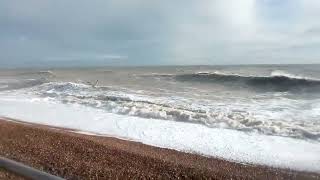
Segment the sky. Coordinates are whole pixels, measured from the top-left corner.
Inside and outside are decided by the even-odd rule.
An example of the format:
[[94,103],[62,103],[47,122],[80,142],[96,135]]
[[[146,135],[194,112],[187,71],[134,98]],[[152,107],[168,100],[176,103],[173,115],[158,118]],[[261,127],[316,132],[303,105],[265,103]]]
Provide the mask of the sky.
[[204,65],[227,64],[283,64],[320,63],[320,0],[177,0],[45,0],[30,0],[26,1],[14,0],[0,0],[0,66],[4,67],[27,66],[59,66],[122,65],[128,66],[151,65]]

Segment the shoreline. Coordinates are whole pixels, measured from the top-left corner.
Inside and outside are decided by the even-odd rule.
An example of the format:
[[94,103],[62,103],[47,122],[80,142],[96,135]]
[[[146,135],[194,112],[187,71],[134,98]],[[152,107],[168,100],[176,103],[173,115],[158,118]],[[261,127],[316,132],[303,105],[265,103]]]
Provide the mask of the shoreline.
[[197,178],[230,179],[320,179],[320,174],[305,172],[301,172],[258,165],[254,165],[231,162],[225,160],[193,154],[162,148],[147,145],[137,142],[119,139],[112,137],[107,137],[88,135],[71,132],[72,130],[21,122],[17,122],[10,120],[0,120],[0,155],[25,164],[35,168],[67,179],[92,178],[154,178],[156,179],[161,177],[169,179],[184,178],[184,179]]
[[[0,102],[1,106],[0,111],[0,115],[28,122],[66,128],[75,129],[84,132],[91,132],[95,134],[104,135],[132,140],[153,146],[167,148],[185,152],[197,153],[205,156],[222,158],[234,162],[243,162],[268,166],[291,169],[299,171],[316,172],[320,172],[320,148],[319,143],[306,140],[279,136],[272,136],[261,133],[242,131],[226,128],[210,128],[204,125],[196,123],[189,123],[182,121],[168,121],[159,119],[145,118],[137,116],[123,115],[106,111],[102,108],[97,108],[85,105],[79,102],[65,103],[58,100],[44,98],[19,92],[13,95],[7,95],[3,94]],[[62,84],[62,89],[67,88],[79,90],[76,85]],[[59,83],[48,88],[60,87]]]

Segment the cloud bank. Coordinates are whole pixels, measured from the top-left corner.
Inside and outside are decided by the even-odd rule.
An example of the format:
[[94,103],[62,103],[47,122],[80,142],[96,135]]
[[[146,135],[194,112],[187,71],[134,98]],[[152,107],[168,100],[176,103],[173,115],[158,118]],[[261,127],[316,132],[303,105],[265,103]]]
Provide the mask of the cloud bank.
[[205,0],[201,1],[191,0],[163,1],[135,0],[41,0],[20,1],[16,0],[1,0],[0,5],[0,65],[5,66],[14,65],[61,64],[65,61],[83,62],[94,65],[169,65],[214,64],[307,63],[320,63],[320,58],[319,50],[320,46],[320,0]]

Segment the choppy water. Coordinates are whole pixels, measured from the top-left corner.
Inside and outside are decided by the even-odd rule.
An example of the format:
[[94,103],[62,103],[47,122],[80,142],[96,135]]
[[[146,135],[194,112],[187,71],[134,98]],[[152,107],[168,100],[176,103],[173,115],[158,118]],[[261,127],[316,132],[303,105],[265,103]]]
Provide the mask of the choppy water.
[[110,68],[72,69],[28,70],[0,70],[0,94],[11,94],[20,93],[33,95],[51,100],[56,100],[69,104],[80,104],[127,116],[136,116],[149,119],[160,119],[166,121],[182,121],[188,123],[198,123],[213,128],[225,128],[270,135],[298,138],[314,141],[320,141],[320,65],[294,65],[270,66],[200,66],[178,67],[152,67]]

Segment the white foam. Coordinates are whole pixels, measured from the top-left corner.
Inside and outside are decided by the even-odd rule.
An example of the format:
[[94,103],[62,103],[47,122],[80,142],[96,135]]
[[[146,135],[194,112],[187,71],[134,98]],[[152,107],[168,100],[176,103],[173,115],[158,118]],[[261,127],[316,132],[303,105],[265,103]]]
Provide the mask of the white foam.
[[[51,82],[34,87],[29,90],[15,91],[18,92],[29,92],[32,96],[36,94],[42,97],[53,98],[65,103],[76,103],[103,109],[106,111],[117,114],[134,116],[146,118],[181,121],[195,123],[200,123],[212,127],[220,127],[248,131],[257,131],[269,135],[275,135],[310,139],[320,141],[320,122],[317,120],[320,115],[316,107],[320,102],[316,99],[315,101],[307,100],[296,100],[283,98],[284,93],[270,94],[264,94],[260,97],[252,98],[249,102],[247,98],[240,98],[224,97],[223,99],[207,100],[177,96],[170,94],[167,96],[158,97],[142,92],[134,91],[127,89],[117,89],[113,90],[109,89],[93,88],[87,85],[69,82]],[[308,110],[302,107],[310,107]]]
[[296,79],[311,79],[313,78],[309,78],[301,76],[295,75],[279,70],[276,70],[271,72],[271,76],[282,76],[291,78]]
[[188,123],[149,119],[112,114],[101,110],[85,106],[73,104],[64,104],[48,99],[39,99],[18,95],[5,97],[1,94],[0,101],[0,116],[4,116],[19,119],[27,122],[38,123],[55,126],[76,129],[82,132],[96,133],[111,136],[121,137],[130,139],[154,146],[170,148],[183,151],[200,153],[200,154],[228,159],[233,161],[267,165],[271,166],[316,172],[320,172],[320,143],[282,137],[251,134],[233,130],[208,128],[201,125]]

